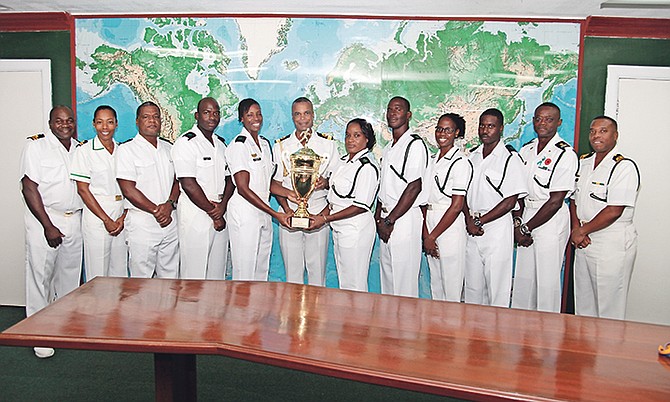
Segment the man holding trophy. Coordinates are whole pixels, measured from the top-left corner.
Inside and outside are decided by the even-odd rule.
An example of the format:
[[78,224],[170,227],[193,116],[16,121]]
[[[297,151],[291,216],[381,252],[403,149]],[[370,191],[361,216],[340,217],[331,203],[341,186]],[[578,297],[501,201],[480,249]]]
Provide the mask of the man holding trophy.
[[285,268],[287,282],[304,284],[304,272],[306,268],[310,285],[324,286],[329,234],[329,228],[326,226],[310,231],[305,230],[309,224],[308,215],[320,215],[327,211],[327,178],[331,172],[331,162],[338,157],[336,143],[329,137],[313,131],[314,115],[312,102],[303,96],[294,100],[292,107],[292,117],[296,130],[292,133],[276,141],[273,150],[274,159],[278,165],[273,179],[286,188],[293,190],[302,201],[299,205],[281,197],[276,198],[284,212],[294,215],[291,228],[279,227],[279,241]]

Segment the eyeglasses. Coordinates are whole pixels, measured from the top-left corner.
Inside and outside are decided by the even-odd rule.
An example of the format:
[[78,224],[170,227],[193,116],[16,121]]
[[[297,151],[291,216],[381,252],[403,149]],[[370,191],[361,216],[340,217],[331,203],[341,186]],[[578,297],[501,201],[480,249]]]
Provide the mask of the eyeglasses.
[[458,130],[450,127],[444,127],[436,126],[435,128],[435,132],[438,133],[443,133],[452,134],[456,132]]

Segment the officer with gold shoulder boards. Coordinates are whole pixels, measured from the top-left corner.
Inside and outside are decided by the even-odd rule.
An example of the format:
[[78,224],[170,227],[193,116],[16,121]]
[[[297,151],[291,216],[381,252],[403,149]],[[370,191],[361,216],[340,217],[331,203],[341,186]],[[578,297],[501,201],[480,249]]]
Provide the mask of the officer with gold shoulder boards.
[[514,211],[514,238],[518,246],[517,251],[512,300],[512,307],[525,309],[555,312],[559,312],[561,304],[561,272],[570,228],[568,207],[564,200],[573,193],[578,163],[577,153],[556,133],[562,122],[559,107],[547,101],[536,108],[533,119],[533,125],[537,137],[523,146],[519,152],[524,162],[529,196],[519,200],[519,209]]
[[598,116],[590,124],[589,139],[593,152],[580,158],[576,190],[572,198],[570,208],[572,230],[570,240],[575,249],[574,276],[575,314],[582,315],[624,320],[629,286],[637,250],[637,234],[633,221],[635,206],[640,185],[640,176],[638,168],[634,161],[617,152],[618,128],[615,120],[606,116]]
[[[68,106],[56,106],[50,111],[49,120],[50,132],[29,137],[22,154],[20,166],[22,193],[27,207],[24,214],[26,230],[26,315],[30,316],[58,298],[78,287],[81,273],[82,251],[81,220],[82,201],[77,193],[76,185],[70,178],[70,170],[71,158],[78,143],[73,137],[75,133],[75,121],[73,112]],[[34,351],[37,357],[44,358],[52,356],[55,351],[51,348],[35,347]]]
[[[290,156],[304,146],[313,150],[321,159],[319,171],[320,177],[316,184],[315,189],[308,202],[308,211],[310,215],[319,215],[327,211],[327,180],[332,170],[331,162],[339,157],[335,143],[330,136],[313,132],[314,114],[313,105],[310,100],[304,97],[299,97],[292,103],[292,117],[295,128],[295,132],[277,140],[273,147],[274,160],[278,165],[273,179],[287,189],[292,191],[293,187],[290,171],[291,167]],[[324,286],[329,235],[329,226],[324,226],[314,230],[306,230],[292,229],[280,226],[279,241],[286,272],[286,281],[296,283],[303,283],[305,268],[308,275],[308,284],[313,285]],[[278,202],[285,213],[294,214],[297,205],[283,197],[277,197]]]

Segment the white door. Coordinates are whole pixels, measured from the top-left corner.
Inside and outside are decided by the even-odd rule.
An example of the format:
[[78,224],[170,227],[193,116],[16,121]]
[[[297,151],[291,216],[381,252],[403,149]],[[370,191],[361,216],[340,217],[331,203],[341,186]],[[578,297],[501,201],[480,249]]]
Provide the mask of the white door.
[[637,202],[634,221],[638,232],[638,251],[629,293],[626,318],[630,320],[670,325],[670,210],[668,206],[670,199],[670,82],[670,67],[608,66],[608,75],[605,114],[615,118],[619,125],[619,149],[623,155],[631,158],[637,163],[641,176],[641,187]]
[[24,205],[20,191],[19,160],[27,137],[48,130],[48,114],[51,108],[52,99],[50,60],[0,60],[0,122],[0,136],[2,143],[0,150],[0,157],[3,172],[0,176],[0,197],[2,228],[0,232],[0,253],[2,260],[0,264],[0,305],[25,305],[25,248]]

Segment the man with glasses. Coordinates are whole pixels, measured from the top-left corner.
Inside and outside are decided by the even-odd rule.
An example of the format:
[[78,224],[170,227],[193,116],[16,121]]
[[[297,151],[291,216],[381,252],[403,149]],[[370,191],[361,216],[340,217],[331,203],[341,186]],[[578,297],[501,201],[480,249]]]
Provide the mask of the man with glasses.
[[528,196],[519,200],[519,209],[513,212],[514,218],[514,238],[518,246],[517,251],[512,300],[512,307],[525,309],[554,312],[559,312],[561,305],[561,271],[570,230],[569,225],[569,212],[565,199],[573,193],[578,163],[577,155],[571,146],[556,133],[562,123],[560,109],[553,103],[547,102],[538,106],[534,111],[533,124],[537,137],[523,146],[520,151],[525,167]]

